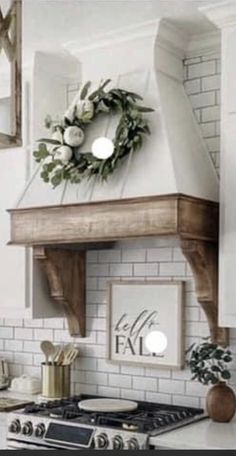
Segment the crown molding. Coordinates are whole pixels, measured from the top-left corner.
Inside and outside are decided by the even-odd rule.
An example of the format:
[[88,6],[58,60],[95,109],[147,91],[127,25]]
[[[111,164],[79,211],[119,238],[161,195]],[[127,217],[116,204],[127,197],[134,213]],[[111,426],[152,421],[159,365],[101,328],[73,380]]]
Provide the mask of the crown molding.
[[199,11],[206,16],[209,20],[220,28],[229,27],[235,25],[236,25],[236,4],[235,0],[228,0],[218,4],[202,7],[199,8]]
[[72,54],[78,57],[85,56],[90,52],[95,52],[98,50],[118,46],[122,44],[130,44],[136,40],[153,39],[153,42],[181,58],[183,58],[186,48],[186,44],[188,41],[188,37],[182,31],[175,27],[167,21],[162,19],[154,19],[156,20],[149,21],[118,29],[105,34],[94,35],[85,40],[76,40],[65,43],[64,48]]
[[207,33],[203,34],[193,35],[192,36],[189,42],[186,52],[186,57],[199,56],[203,56],[208,55],[214,53],[220,53],[221,49],[221,33],[219,29],[214,32]]

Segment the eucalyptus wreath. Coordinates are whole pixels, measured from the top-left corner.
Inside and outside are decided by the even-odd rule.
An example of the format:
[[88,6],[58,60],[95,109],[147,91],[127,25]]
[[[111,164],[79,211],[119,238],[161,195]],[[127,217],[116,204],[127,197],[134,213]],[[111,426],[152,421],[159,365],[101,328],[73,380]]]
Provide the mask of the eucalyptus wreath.
[[[69,181],[73,183],[79,183],[83,180],[96,176],[102,181],[106,181],[108,176],[112,174],[128,155],[141,148],[143,141],[143,136],[150,134],[150,130],[147,119],[143,115],[154,110],[140,105],[142,97],[135,93],[115,87],[109,91],[105,90],[111,80],[109,79],[101,82],[98,88],[90,93],[91,81],[86,82],[80,91],[76,101],[68,109],[61,121],[55,121],[48,115],[45,120],[45,126],[51,130],[51,137],[38,140],[38,148],[33,154],[36,161],[42,164],[41,176],[44,181],[56,187],[63,181]],[[96,157],[91,151],[81,152],[81,146],[85,139],[86,127],[93,122],[100,113],[105,113],[109,115],[120,112],[120,117],[113,141],[114,151],[109,158],[103,159]]]

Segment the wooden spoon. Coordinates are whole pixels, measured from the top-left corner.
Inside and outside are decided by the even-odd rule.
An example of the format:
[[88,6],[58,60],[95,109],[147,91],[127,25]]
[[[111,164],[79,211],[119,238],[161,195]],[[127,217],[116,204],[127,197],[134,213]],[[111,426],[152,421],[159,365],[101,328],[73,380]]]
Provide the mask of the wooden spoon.
[[47,366],[49,363],[49,358],[54,355],[56,349],[54,345],[49,341],[44,340],[44,341],[41,342],[40,347],[45,356]]

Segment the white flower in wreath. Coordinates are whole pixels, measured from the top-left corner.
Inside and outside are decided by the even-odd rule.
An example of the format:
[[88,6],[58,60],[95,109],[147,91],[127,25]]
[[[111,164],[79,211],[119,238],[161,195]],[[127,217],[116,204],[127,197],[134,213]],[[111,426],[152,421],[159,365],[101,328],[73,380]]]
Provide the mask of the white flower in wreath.
[[53,160],[53,159],[52,155],[48,155],[44,160],[44,162],[42,163],[46,164],[50,164]]
[[63,144],[63,136],[62,132],[58,129],[56,129],[52,134],[52,139],[57,141],[62,144]]
[[71,147],[64,145],[62,145],[56,149],[54,157],[56,160],[60,160],[63,164],[67,164],[71,159],[73,154]]
[[78,147],[83,143],[84,139],[85,136],[83,131],[80,127],[74,126],[69,126],[71,127],[67,127],[64,133],[64,140],[67,145],[71,147]]
[[92,101],[88,100],[81,100],[76,104],[75,115],[75,116],[80,120],[84,122],[90,121],[93,118],[94,114],[94,105]]

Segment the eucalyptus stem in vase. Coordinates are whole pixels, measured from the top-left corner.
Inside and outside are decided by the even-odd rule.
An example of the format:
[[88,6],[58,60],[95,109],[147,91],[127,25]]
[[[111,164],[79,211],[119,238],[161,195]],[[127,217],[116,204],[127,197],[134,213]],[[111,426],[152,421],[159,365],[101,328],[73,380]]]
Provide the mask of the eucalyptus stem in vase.
[[207,393],[206,402],[206,407],[209,417],[216,421],[223,422],[227,422],[231,420],[235,413],[236,407],[236,399],[233,389],[227,385],[227,381],[232,377],[228,366],[232,361],[233,359],[231,351],[229,347],[224,347],[212,342],[208,337],[208,340],[198,344],[192,344],[187,351],[190,355],[187,364],[190,368],[192,375],[192,380],[197,380],[204,385],[213,385]]

